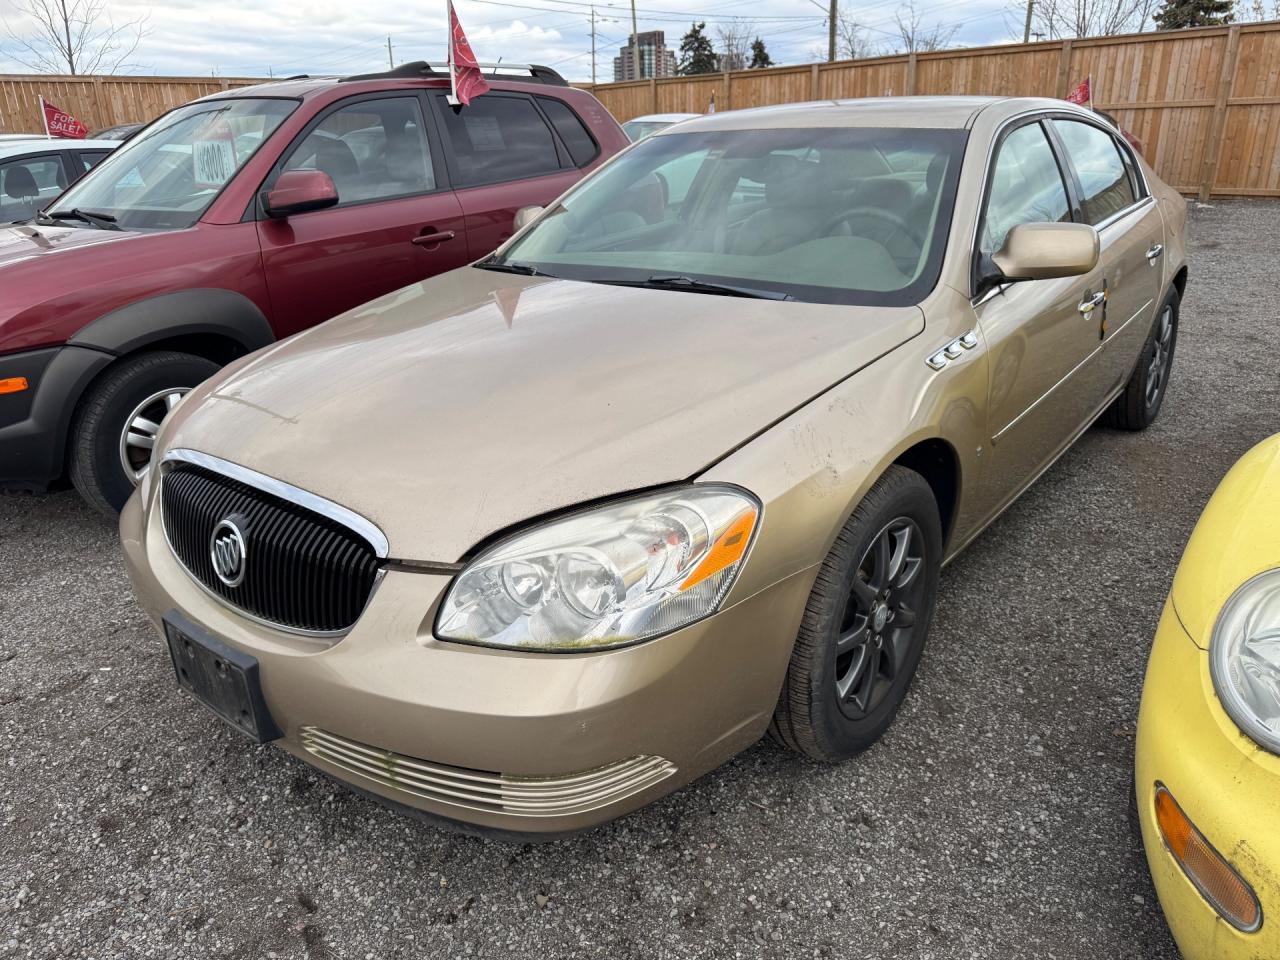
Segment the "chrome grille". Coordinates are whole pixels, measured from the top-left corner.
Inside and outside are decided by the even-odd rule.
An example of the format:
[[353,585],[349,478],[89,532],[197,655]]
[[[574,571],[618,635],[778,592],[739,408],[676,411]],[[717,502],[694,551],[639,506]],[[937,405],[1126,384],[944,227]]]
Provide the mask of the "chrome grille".
[[[348,631],[362,612],[377,579],[381,562],[372,544],[353,529],[307,507],[200,464],[181,461],[165,464],[160,487],[164,529],[173,552],[189,573],[211,593],[260,620],[292,631],[333,636]],[[216,528],[231,518],[245,541],[243,568],[236,583],[225,582],[215,571],[211,541]]]
[[466,769],[428,762],[362,744],[312,726],[300,729],[305,750],[353,775],[378,784],[386,789],[453,806],[530,817],[562,816],[585,812],[620,801],[666,779],[677,771],[675,765],[658,756],[637,756],[586,772],[548,777],[521,777]]

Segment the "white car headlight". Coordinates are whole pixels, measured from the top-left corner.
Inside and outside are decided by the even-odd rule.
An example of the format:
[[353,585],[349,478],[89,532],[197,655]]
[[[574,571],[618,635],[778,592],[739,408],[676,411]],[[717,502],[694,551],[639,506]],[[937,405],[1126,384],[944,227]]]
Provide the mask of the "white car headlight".
[[626,645],[666,633],[716,612],[732,585],[748,550],[762,508],[756,499],[738,487],[697,484],[602,506],[522,532],[482,552],[458,575],[441,606],[434,633],[440,639],[499,647],[558,652],[578,652]]
[[1238,588],[1225,604],[1215,624],[1210,641],[1210,667],[1214,686],[1225,710],[1242,730],[1262,747],[1274,753],[1280,753],[1280,569],[1274,569],[1254,577]]

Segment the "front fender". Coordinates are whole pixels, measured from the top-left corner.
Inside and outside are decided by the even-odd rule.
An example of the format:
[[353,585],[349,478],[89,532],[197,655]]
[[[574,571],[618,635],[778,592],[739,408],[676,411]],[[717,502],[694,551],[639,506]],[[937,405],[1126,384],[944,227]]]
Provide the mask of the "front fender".
[[132,303],[108,313],[84,327],[69,340],[70,345],[90,348],[118,355],[128,354],[158,342],[188,335],[213,335],[229,339],[239,344],[247,353],[274,342],[275,335],[267,319],[255,304],[242,294],[222,288],[198,288],[169,293]]

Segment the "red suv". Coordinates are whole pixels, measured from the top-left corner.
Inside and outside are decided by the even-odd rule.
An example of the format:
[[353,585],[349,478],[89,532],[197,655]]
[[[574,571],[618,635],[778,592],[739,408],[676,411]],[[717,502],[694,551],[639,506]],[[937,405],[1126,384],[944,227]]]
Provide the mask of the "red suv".
[[299,78],[222,93],[171,111],[132,139],[27,224],[0,232],[0,489],[42,491],[67,474],[87,501],[105,512],[118,511],[145,470],[158,425],[184,393],[224,363],[370,300],[488,254],[512,233],[517,208],[548,203],[630,141],[602,104],[545,67],[503,67],[489,75],[492,90],[461,109],[447,103],[448,73],[417,62],[386,73],[340,79]]

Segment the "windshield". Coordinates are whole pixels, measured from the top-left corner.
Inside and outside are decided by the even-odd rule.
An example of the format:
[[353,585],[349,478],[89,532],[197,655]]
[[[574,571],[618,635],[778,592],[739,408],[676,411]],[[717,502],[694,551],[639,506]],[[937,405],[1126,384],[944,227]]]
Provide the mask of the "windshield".
[[934,287],[939,273],[966,134],[958,130],[851,128],[827,128],[669,133],[642,141],[569,193],[558,206],[490,263],[514,265],[548,275],[601,283],[670,283],[675,275],[685,290],[711,292],[698,284],[734,286],[810,302],[885,305],[914,304]]
[[632,120],[621,125],[623,130],[632,142],[638,142],[667,127],[672,125],[673,121],[642,121]]
[[178,229],[194,225],[220,191],[298,104],[295,100],[261,99],[224,99],[195,103],[169,113],[102,161],[46,210],[46,214],[63,215],[60,221],[64,225],[90,227],[89,221],[67,217],[74,210],[107,215],[122,229]]

